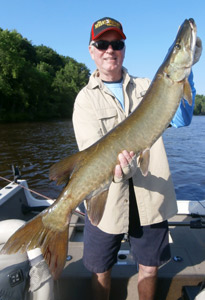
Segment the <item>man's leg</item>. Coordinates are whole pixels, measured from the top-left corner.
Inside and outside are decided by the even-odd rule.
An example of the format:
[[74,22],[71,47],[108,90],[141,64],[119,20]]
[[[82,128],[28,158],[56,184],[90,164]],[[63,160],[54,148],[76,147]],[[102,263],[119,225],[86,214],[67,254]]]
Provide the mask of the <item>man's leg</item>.
[[103,273],[93,273],[92,278],[92,288],[93,300],[109,300],[110,289],[111,285],[111,269]]
[[154,300],[155,293],[156,289],[157,277],[157,273],[158,267],[150,266],[146,266],[139,264],[138,282],[138,286],[139,300]]
[[138,284],[138,291],[140,300],[153,300],[154,298],[156,288],[158,267],[170,259],[170,250],[168,238],[168,225],[167,220],[156,224],[144,226],[140,226],[139,214],[132,180],[129,180],[130,203],[129,226],[129,233],[130,241],[133,257],[139,265]]
[[92,278],[93,300],[105,300],[109,299],[110,288],[111,282],[111,272],[112,266],[116,263],[117,259],[117,254],[119,250],[121,245],[121,241],[125,235],[121,234],[109,234],[102,231],[96,226],[92,225],[86,215],[84,231],[84,243],[83,262],[86,268],[93,274]]

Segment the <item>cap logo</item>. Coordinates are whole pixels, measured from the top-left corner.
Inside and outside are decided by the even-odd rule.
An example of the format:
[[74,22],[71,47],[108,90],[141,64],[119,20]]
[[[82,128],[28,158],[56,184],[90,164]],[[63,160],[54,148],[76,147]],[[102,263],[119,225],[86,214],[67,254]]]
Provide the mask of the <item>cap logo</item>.
[[123,29],[121,23],[118,21],[109,17],[105,17],[93,23],[91,30],[89,43],[89,45],[91,41],[96,39],[98,38],[107,31],[112,30],[117,32],[121,37],[121,38],[125,40],[126,38],[125,34],[123,33]]
[[109,26],[117,27],[119,28],[122,26],[117,22],[116,21],[109,19],[105,19],[107,20],[98,21],[95,25],[95,29],[96,29],[104,25]]

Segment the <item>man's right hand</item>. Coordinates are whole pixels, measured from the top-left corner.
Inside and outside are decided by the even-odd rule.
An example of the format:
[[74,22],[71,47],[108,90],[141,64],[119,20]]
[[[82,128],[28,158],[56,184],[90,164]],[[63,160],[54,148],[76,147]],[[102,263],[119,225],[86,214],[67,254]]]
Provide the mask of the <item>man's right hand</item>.
[[132,151],[128,152],[127,150],[123,150],[118,156],[119,162],[120,163],[115,166],[114,175],[114,182],[116,182],[117,183],[129,178],[132,177],[135,172],[137,167],[136,160],[136,156],[134,152]]

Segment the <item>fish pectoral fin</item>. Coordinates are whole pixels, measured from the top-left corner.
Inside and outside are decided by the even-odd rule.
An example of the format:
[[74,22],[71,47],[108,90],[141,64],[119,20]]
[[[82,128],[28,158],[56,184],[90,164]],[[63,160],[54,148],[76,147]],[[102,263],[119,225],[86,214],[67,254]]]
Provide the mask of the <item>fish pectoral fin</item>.
[[144,151],[140,153],[138,162],[141,172],[143,176],[147,176],[148,172],[149,163],[150,159],[150,149],[145,149]]
[[60,184],[67,183],[69,179],[72,174],[73,170],[79,166],[79,162],[82,160],[83,156],[83,152],[79,152],[65,158],[51,166],[49,173],[49,179],[52,180],[57,180],[57,181],[58,186]]
[[103,215],[107,198],[108,194],[108,189],[106,189],[89,199],[86,199],[87,207],[87,212],[89,219],[93,225],[97,226],[99,223]]
[[[189,105],[192,106],[192,93],[190,85],[188,81],[188,79],[186,79],[184,84],[183,97],[186,101],[187,100]],[[185,104],[184,105],[185,107]]]

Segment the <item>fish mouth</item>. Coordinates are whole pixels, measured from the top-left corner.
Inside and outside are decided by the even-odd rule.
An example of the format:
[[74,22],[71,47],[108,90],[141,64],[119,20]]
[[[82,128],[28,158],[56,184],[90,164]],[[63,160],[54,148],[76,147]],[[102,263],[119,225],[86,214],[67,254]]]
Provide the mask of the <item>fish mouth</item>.
[[196,25],[194,20],[195,19],[191,18],[187,21],[189,21],[190,26],[192,30],[195,30],[196,29]]
[[189,20],[189,24],[191,28],[192,32],[192,36],[191,49],[193,51],[195,47],[196,43],[197,33],[196,35],[197,29],[195,22],[193,18],[190,18]]

